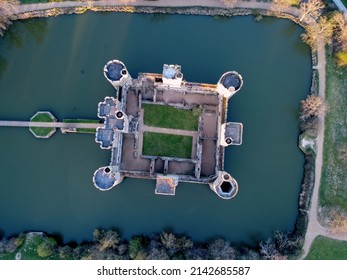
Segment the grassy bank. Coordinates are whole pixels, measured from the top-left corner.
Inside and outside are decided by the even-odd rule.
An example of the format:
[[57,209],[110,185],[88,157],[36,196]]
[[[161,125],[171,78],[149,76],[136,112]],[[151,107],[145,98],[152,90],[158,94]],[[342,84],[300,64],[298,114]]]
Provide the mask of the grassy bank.
[[192,148],[192,137],[190,136],[173,135],[157,133],[145,132],[143,138],[143,155],[164,156],[182,158],[191,158]]
[[341,241],[319,236],[313,242],[309,253],[306,258],[308,260],[346,260],[347,258],[347,242],[345,241]]
[[198,116],[194,115],[192,110],[178,109],[171,106],[163,105],[142,104],[142,108],[144,109],[144,123],[149,126],[168,128],[177,129],[188,130],[192,130],[196,131],[198,128]]
[[13,248],[18,247],[12,252],[5,252],[0,255],[0,260],[12,260],[16,259],[29,260],[41,260],[58,259],[58,256],[54,249],[57,243],[53,238],[40,233],[30,233],[26,234],[22,234],[15,238],[12,238],[10,242],[7,245],[7,247],[14,246]]
[[334,62],[333,58],[329,54],[331,50],[327,49],[326,80],[326,101],[328,106],[328,110],[326,114],[323,162],[322,177],[320,191],[320,206],[337,207],[347,211],[347,174],[346,170],[347,158],[347,75],[347,68],[338,68]]

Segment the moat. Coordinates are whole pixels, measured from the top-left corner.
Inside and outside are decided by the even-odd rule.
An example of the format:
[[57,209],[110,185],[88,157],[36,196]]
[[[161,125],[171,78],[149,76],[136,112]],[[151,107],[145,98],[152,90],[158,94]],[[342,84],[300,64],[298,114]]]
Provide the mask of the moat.
[[[61,235],[65,241],[79,241],[91,239],[95,227],[116,227],[125,238],[141,233],[148,234],[166,229],[187,234],[200,241],[218,235],[235,242],[253,243],[270,235],[274,229],[289,230],[293,228],[297,212],[297,202],[303,170],[303,157],[297,146],[299,101],[307,95],[310,85],[311,66],[309,49],[300,40],[301,29],[287,20],[271,19],[255,22],[252,16],[218,20],[208,17],[164,16],[88,13],[82,16],[69,16],[15,23],[8,36],[0,40],[0,55],[7,63],[7,68],[0,73],[0,120],[27,120],[39,110],[49,110],[60,120],[66,118],[97,119],[97,104],[107,96],[114,96],[114,88],[103,78],[102,69],[109,58],[120,58],[134,76],[141,72],[161,73],[163,63],[176,63],[181,65],[186,81],[215,84],[222,74],[230,70],[236,70],[246,79],[242,90],[230,99],[227,119],[244,124],[243,145],[228,147],[225,151],[224,169],[236,179],[240,187],[238,194],[231,200],[222,200],[211,192],[208,186],[184,183],[178,184],[175,196],[158,196],[154,194],[155,181],[128,178],[109,192],[101,192],[95,188],[91,179],[96,169],[110,164],[110,151],[101,149],[95,142],[95,136],[78,134],[64,135],[58,132],[48,140],[35,139],[26,128],[0,128],[2,142],[0,232],[9,235],[28,230],[39,230]],[[170,36],[171,32],[180,30],[180,38]],[[226,34],[217,38],[216,34]]]

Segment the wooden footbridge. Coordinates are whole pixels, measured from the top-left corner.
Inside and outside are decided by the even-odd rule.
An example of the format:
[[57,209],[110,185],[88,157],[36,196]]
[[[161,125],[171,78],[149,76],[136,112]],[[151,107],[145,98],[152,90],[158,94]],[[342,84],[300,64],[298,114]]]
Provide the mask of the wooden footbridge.
[[0,127],[32,127],[63,128],[69,129],[78,128],[85,128],[85,129],[89,128],[91,129],[101,127],[104,125],[100,123],[78,123],[58,122],[40,122],[20,121],[14,121],[0,120]]

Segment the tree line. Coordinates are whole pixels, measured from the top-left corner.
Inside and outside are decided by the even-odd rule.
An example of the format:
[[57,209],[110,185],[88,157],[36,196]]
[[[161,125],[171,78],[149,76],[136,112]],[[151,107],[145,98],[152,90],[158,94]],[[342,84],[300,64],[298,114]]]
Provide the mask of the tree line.
[[32,233],[24,233],[12,238],[3,238],[0,242],[0,260],[6,256],[15,256],[19,259],[18,255],[26,251],[28,247],[32,248],[37,258],[50,259],[55,259],[110,260],[183,260],[187,259],[192,260],[232,260],[236,259],[247,260],[269,259],[271,260],[296,258],[300,254],[302,245],[302,239],[288,232],[275,231],[272,237],[262,242],[257,246],[253,248],[246,246],[234,246],[228,241],[222,238],[216,238],[205,243],[195,242],[189,237],[172,233],[166,231],[148,236],[140,235],[132,237],[130,240],[123,240],[117,231],[111,230],[96,229],[93,233],[93,241],[74,246],[65,244],[60,244],[52,237],[40,233],[39,241],[36,241],[35,246],[31,245],[25,248],[26,239],[32,235]]
[[19,1],[15,0],[0,0],[0,36],[2,36],[9,26],[12,22],[13,18],[13,16],[16,10],[18,5],[19,5]]
[[314,52],[316,50],[317,44],[321,39],[325,44],[332,45],[333,53],[336,58],[336,61],[339,66],[347,66],[347,20],[343,13],[335,10],[336,11],[329,12],[325,3],[321,0],[310,0],[306,1],[294,0],[274,0],[274,5],[287,8],[295,5],[299,11],[298,21],[305,26],[306,31],[302,36],[303,41],[309,45]]

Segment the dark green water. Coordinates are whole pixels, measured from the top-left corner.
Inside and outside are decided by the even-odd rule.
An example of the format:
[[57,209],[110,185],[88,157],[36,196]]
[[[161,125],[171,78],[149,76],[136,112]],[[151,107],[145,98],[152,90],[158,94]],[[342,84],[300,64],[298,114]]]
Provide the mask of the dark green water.
[[307,95],[310,84],[311,66],[309,49],[299,40],[302,29],[287,20],[271,19],[255,22],[252,17],[238,17],[222,20],[198,16],[163,16],[103,13],[90,13],[80,16],[63,16],[55,18],[17,22],[0,42],[0,119],[28,120],[37,110],[49,110],[58,118],[96,118],[97,103],[113,92],[111,85],[103,78],[102,68],[109,59],[118,58],[126,64],[133,77],[139,72],[161,72],[163,63],[180,63],[187,81],[215,83],[226,70],[238,70],[244,77],[244,88],[230,100],[229,120],[244,122],[244,141],[242,146],[228,148],[224,168],[237,179],[240,189],[238,195],[231,201],[220,200],[206,185],[179,184],[175,197],[155,196],[154,191],[155,181],[127,179],[116,188],[108,192],[101,192],[93,187],[92,175],[97,168],[108,164],[110,153],[99,148],[92,135],[62,135],[59,131],[49,140],[35,139],[26,128],[0,128],[1,181],[0,186],[0,231],[7,236],[28,230],[43,231],[62,235],[65,241],[90,240],[95,227],[117,228],[125,239],[140,233],[148,234],[166,229],[185,234],[202,241],[217,236],[222,236],[234,242],[252,243],[268,237],[274,229],[292,230],[296,219],[298,194],[303,171],[303,157],[297,146],[299,101]]

